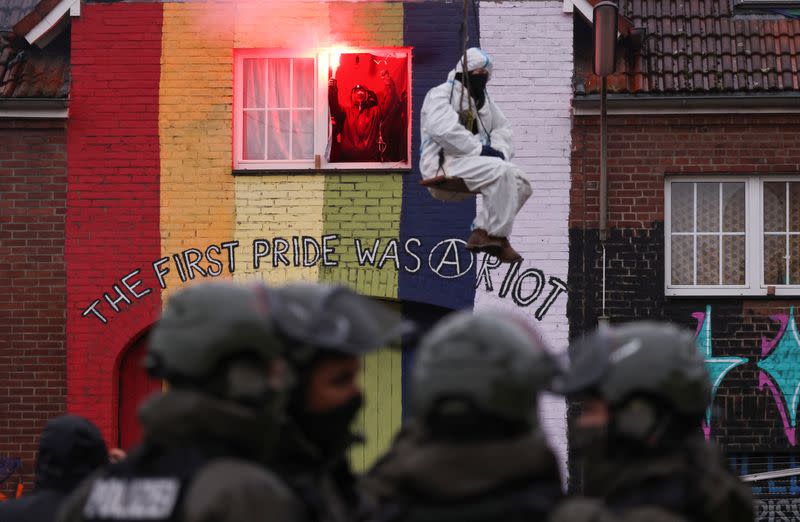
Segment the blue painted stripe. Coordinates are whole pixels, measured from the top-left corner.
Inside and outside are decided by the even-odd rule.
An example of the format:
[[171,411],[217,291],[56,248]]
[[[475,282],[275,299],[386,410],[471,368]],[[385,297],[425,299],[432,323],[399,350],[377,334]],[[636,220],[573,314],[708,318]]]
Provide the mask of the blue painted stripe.
[[[438,2],[404,3],[404,45],[413,47],[412,124],[412,152],[413,172],[403,178],[402,206],[400,220],[401,266],[415,266],[418,262],[402,248],[408,239],[417,238],[422,245],[412,247],[421,260],[422,267],[417,273],[410,273],[401,268],[398,280],[398,296],[401,300],[432,304],[450,309],[472,308],[474,301],[475,269],[456,279],[446,279],[436,276],[428,266],[428,254],[434,245],[445,239],[456,238],[467,240],[475,213],[475,197],[459,203],[446,203],[433,199],[428,191],[419,184],[421,177],[419,169],[420,145],[420,113],[423,100],[430,89],[445,82],[453,63],[457,63],[461,54],[460,23],[463,17],[460,4]],[[478,42],[476,23],[470,23],[470,42]]]

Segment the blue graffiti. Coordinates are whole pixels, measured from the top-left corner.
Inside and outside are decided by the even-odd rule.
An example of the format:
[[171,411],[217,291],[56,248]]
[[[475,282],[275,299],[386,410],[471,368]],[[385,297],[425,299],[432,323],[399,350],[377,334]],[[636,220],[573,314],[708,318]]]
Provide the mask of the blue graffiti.
[[770,318],[781,323],[781,327],[776,337],[770,341],[762,337],[762,359],[756,364],[761,370],[759,377],[759,386],[762,389],[767,386],[771,391],[783,423],[786,435],[791,445],[796,446],[797,410],[800,399],[800,341],[794,311],[794,306],[791,306],[789,315],[775,315]]
[[[698,321],[698,327],[696,335],[696,342],[699,350],[704,359],[705,365],[710,377],[712,385],[711,405],[714,399],[721,383],[725,376],[733,369],[747,362],[749,359],[738,357],[714,357],[712,351],[711,311],[712,307],[707,305],[705,311],[692,314]],[[710,428],[712,412],[711,406],[706,411],[706,418],[703,429],[707,439],[710,434]]]

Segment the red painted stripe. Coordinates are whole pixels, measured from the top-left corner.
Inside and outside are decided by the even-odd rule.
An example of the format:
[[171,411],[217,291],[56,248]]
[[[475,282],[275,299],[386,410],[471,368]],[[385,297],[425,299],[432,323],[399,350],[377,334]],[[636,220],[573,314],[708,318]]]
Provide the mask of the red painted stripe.
[[[159,137],[158,133],[159,87],[162,32],[162,5],[120,3],[111,5],[85,4],[79,17],[72,21],[72,79],[68,127],[68,180],[66,246],[67,274],[67,408],[96,422],[111,443],[117,440],[116,406],[118,391],[118,365],[122,352],[141,331],[154,321],[161,306],[160,295],[151,265],[160,256]],[[125,291],[132,304],[120,303],[121,312],[115,313],[103,297],[104,292],[114,296],[113,283],[123,288],[120,279],[138,267],[142,270],[143,282],[136,292],[151,288],[150,294],[138,300]],[[96,298],[102,300],[97,309],[109,320],[106,325],[93,315],[83,318],[82,313]]]

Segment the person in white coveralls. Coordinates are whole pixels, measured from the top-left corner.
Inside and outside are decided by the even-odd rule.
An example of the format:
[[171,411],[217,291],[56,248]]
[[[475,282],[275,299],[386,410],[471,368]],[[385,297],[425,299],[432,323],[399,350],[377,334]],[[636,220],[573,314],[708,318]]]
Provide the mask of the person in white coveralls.
[[[442,176],[460,178],[471,192],[483,195],[483,204],[472,224],[472,231],[466,247],[473,251],[485,251],[505,262],[521,261],[522,257],[512,248],[508,240],[515,217],[532,192],[530,184],[517,166],[510,162],[514,154],[511,129],[508,121],[498,107],[487,94],[486,87],[492,72],[492,59],[479,48],[469,48],[466,53],[467,78],[464,77],[463,57],[449,74],[446,82],[430,90],[425,97],[421,114],[421,147],[420,170],[424,180]],[[465,199],[469,194],[452,192],[433,186],[428,187],[433,197],[447,201]]]

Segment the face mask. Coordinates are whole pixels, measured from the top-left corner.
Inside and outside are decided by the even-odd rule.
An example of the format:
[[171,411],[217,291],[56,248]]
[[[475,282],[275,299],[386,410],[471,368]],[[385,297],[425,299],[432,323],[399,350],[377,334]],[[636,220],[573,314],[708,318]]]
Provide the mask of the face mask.
[[482,74],[483,75],[469,74],[469,90],[470,94],[476,102],[478,108],[480,109],[485,103],[485,92],[488,81],[488,75]]
[[[468,74],[470,96],[475,100],[478,109],[482,108],[485,102],[485,91],[488,80],[488,75],[482,74]],[[463,84],[464,82],[462,73],[458,72],[455,76],[455,79]]]
[[333,455],[346,449],[351,437],[350,426],[364,403],[363,396],[359,394],[355,396],[347,402],[337,407],[327,411],[316,413],[303,412],[296,420],[298,424],[308,439],[313,443],[326,455]]

